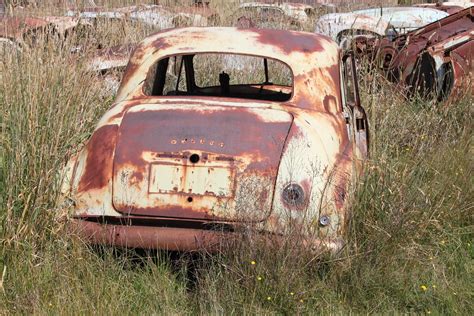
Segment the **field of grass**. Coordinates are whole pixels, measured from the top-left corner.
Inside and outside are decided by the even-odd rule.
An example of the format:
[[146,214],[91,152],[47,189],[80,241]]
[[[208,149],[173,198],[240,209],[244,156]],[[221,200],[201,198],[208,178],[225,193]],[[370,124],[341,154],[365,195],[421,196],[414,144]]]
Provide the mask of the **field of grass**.
[[[363,103],[368,113],[371,131],[371,156],[355,192],[351,228],[346,237],[349,242],[339,258],[315,260],[310,252],[289,243],[279,247],[250,240],[217,255],[183,255],[163,253],[140,253],[108,248],[92,249],[65,229],[67,212],[57,207],[58,183],[57,172],[90,135],[97,121],[113,101],[113,96],[103,97],[96,76],[86,71],[85,56],[68,53],[74,42],[82,41],[86,55],[94,52],[86,36],[61,44],[39,38],[35,47],[18,52],[3,53],[0,57],[0,314],[232,314],[337,314],[356,313],[472,314],[474,310],[474,254],[473,99],[471,95],[452,105],[434,104],[420,100],[406,101],[377,75],[360,74]],[[137,41],[152,30],[126,24],[113,28],[100,23],[94,36],[107,45]],[[35,9],[42,13],[55,11],[52,7],[45,6]],[[231,11],[231,4],[221,5],[223,16]]]

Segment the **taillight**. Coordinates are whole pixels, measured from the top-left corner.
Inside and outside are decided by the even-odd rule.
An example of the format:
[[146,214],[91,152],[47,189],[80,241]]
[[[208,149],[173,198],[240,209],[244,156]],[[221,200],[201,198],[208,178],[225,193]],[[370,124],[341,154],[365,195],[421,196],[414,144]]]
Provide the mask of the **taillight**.
[[288,205],[293,206],[302,206],[305,200],[305,196],[303,188],[299,185],[295,183],[289,183],[283,190],[282,195],[283,199]]

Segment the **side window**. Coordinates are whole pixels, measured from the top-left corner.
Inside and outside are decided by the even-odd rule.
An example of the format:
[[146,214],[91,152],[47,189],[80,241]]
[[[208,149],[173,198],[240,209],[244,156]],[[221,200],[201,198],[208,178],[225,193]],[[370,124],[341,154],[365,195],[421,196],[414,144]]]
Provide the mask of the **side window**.
[[344,56],[342,60],[341,74],[342,76],[342,92],[344,100],[343,113],[345,118],[349,136],[354,142],[356,157],[364,160],[368,154],[369,136],[367,116],[364,109],[361,105],[360,98],[358,92],[358,85],[356,73],[356,67],[353,54],[351,53]]
[[187,92],[186,79],[186,74],[184,60],[181,56],[175,56],[170,58],[170,61],[168,66],[164,88],[163,95],[173,95],[178,94],[181,92]]
[[358,89],[358,85],[356,71],[356,66],[354,57],[352,53],[349,53],[342,58],[342,66],[341,73],[342,71],[343,98],[346,105],[352,107],[361,105],[360,100]]
[[184,60],[181,56],[174,56],[172,57],[166,58],[160,61],[150,68],[149,72],[148,72],[144,87],[144,93],[147,95],[153,95],[157,96],[164,95],[178,95],[187,91],[186,82],[186,74]]
[[257,8],[249,7],[244,7],[246,8],[241,8],[239,11],[239,15],[247,16],[248,17],[253,19],[257,17],[258,17],[259,13]]
[[355,68],[353,62],[353,60],[349,54],[343,58],[343,67],[342,71],[343,73],[344,97],[347,105],[352,106],[356,106],[358,99],[357,90],[357,84],[355,80],[355,72],[354,74]]
[[263,7],[261,8],[260,9],[260,18],[264,21],[283,21],[284,17],[284,12],[277,8],[267,7]]

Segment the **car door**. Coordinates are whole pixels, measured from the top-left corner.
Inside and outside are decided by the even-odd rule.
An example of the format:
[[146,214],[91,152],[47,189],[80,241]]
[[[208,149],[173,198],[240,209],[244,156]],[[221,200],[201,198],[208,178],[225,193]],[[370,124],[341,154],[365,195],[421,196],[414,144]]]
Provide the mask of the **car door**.
[[355,153],[356,157],[361,160],[366,159],[368,155],[369,139],[368,122],[366,113],[361,104],[356,73],[356,64],[353,53],[349,52],[342,57],[342,93],[344,101],[346,116],[346,120],[348,124],[348,128],[354,145]]

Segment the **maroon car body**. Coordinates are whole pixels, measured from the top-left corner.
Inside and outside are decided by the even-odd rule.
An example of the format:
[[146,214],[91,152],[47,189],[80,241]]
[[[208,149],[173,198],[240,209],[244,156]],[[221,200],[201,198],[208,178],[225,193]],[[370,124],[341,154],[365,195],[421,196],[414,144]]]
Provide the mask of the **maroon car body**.
[[[386,73],[390,81],[403,85],[408,95],[412,96],[416,94],[435,97],[439,100],[449,99],[453,100],[466,93],[473,94],[474,23],[473,7],[458,12],[438,21],[416,30],[400,36],[392,40],[385,38],[375,44],[375,53],[379,64]],[[362,45],[367,49],[371,49],[370,45]],[[360,41],[359,46],[364,41]]]

